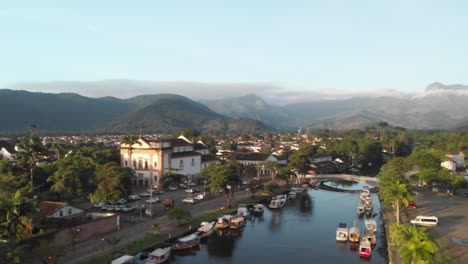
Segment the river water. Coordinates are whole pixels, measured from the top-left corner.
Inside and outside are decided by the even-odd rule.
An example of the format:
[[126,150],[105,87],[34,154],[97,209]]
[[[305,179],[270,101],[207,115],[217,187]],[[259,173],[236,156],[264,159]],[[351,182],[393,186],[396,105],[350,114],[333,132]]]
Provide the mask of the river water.
[[[350,228],[356,220],[356,226],[360,228],[362,234],[364,230],[364,218],[358,218],[356,210],[359,200],[359,193],[338,192],[310,189],[302,198],[289,199],[287,205],[279,210],[271,210],[266,208],[262,217],[250,217],[243,229],[230,235],[225,234],[221,236],[214,234],[197,248],[173,254],[170,263],[237,263],[241,264],[254,263],[266,263],[270,264],[283,263],[387,263],[381,215],[374,216],[378,223],[377,236],[377,244],[373,248],[371,260],[359,259],[358,248],[349,242],[336,242],[335,234],[338,223],[345,222]],[[349,189],[362,189],[363,184],[348,182],[329,182],[328,185],[335,187]],[[380,204],[376,194],[372,194],[374,206],[374,212],[380,212]]]

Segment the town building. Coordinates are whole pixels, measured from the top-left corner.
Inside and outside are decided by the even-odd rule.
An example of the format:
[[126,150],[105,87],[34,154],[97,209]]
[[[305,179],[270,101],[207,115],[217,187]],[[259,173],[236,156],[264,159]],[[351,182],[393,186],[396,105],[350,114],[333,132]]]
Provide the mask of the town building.
[[214,156],[210,154],[208,147],[201,142],[194,143],[182,135],[175,139],[157,139],[153,141],[149,141],[142,137],[139,138],[137,142],[130,146],[127,144],[120,144],[121,165],[125,167],[131,167],[135,172],[135,176],[132,180],[133,186],[141,186],[158,188],[161,183],[162,176],[167,173],[172,173],[185,175],[192,180],[205,168],[217,160]]

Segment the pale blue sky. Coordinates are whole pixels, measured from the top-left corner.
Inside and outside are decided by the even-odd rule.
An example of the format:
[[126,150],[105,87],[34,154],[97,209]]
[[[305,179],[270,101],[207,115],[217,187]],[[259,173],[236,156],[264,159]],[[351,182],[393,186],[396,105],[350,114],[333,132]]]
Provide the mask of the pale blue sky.
[[237,1],[115,1],[8,1],[2,0],[0,6],[0,88],[8,88],[17,83],[60,81],[95,81],[115,79],[220,83],[272,83],[285,89],[314,90],[332,89],[351,90],[395,89],[402,91],[420,91],[431,82],[438,81],[445,83],[466,83],[468,64],[468,1],[434,1],[424,0],[361,1],[357,0],[289,1],[255,0]]

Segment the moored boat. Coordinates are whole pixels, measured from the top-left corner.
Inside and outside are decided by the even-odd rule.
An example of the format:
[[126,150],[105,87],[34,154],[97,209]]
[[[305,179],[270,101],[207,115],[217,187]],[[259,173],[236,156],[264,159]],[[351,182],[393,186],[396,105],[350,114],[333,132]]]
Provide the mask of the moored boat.
[[348,240],[348,229],[346,223],[339,223],[338,227],[336,231],[336,240],[342,242],[344,242]]
[[287,195],[285,194],[281,194],[283,195],[279,195],[272,197],[272,198],[268,206],[269,208],[273,209],[277,209],[281,208],[285,205],[287,200]]
[[372,231],[373,232],[377,232],[377,225],[376,220],[372,219],[365,219],[365,226],[366,230]]
[[376,234],[372,231],[366,230],[363,236],[362,235],[362,240],[368,242],[373,245],[375,245],[377,242],[377,238]]
[[365,213],[365,209],[363,204],[361,202],[357,207],[357,214],[361,216],[362,215]]
[[349,230],[349,237],[348,237],[350,242],[359,242],[360,240],[360,232],[359,228],[356,227],[356,223],[354,220],[354,227],[351,227]]
[[242,217],[247,218],[249,215],[250,214],[248,209],[247,205],[243,204],[240,204],[237,210],[237,215]]
[[200,236],[200,238],[204,238],[209,236],[213,233],[215,225],[215,222],[202,222],[200,227],[198,229],[198,236]]
[[261,204],[255,204],[253,208],[253,211],[252,212],[256,215],[262,215],[264,211],[264,206]]
[[231,215],[225,215],[217,219],[216,226],[217,229],[222,229],[229,228],[230,224],[230,220],[234,217]]
[[165,248],[159,248],[155,250],[148,254],[148,258],[147,258],[145,263],[148,264],[158,264],[166,262],[169,259],[171,251],[171,247],[167,247]]
[[178,239],[176,243],[171,246],[171,250],[176,251],[180,250],[189,249],[198,246],[201,238],[195,233]]
[[361,258],[370,258],[371,256],[371,245],[370,243],[365,241],[361,241],[359,247],[359,254]]
[[238,229],[244,226],[245,224],[245,219],[242,217],[235,217],[237,218],[232,218],[230,222],[230,229]]

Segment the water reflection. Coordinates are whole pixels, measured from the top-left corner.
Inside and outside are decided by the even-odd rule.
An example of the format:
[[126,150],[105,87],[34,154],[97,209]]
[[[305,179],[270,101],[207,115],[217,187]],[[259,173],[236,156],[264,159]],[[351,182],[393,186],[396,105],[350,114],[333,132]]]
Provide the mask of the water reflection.
[[211,236],[207,242],[207,246],[209,255],[219,257],[229,257],[233,256],[233,253],[235,248],[236,240],[240,235],[239,233],[237,237],[231,236],[231,231],[236,231],[234,230],[228,230],[224,231],[220,230],[217,230],[216,234]]
[[271,215],[269,225],[269,230],[273,232],[277,232],[279,231],[281,227],[281,223],[283,218],[283,210],[279,209],[281,210],[271,210]]
[[300,211],[305,215],[312,215],[312,205],[313,201],[310,195],[308,193],[306,194],[301,195],[300,200]]

